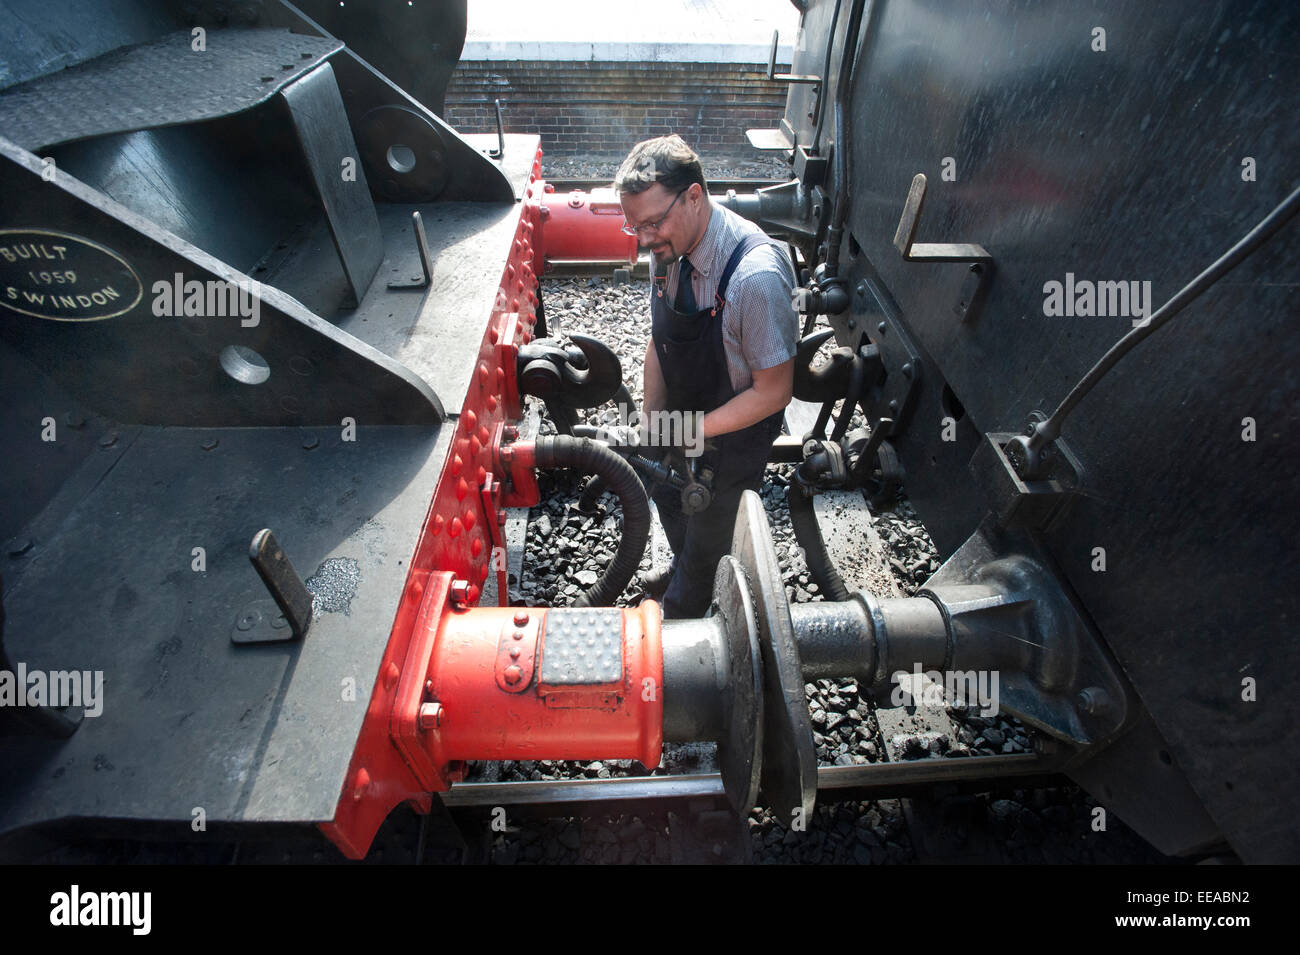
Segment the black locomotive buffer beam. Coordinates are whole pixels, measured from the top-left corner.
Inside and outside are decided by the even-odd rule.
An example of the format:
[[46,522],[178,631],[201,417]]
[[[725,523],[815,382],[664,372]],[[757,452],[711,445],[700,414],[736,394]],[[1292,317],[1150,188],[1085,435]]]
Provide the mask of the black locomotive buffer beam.
[[963,322],[973,318],[985,296],[994,265],[993,257],[982,245],[974,243],[917,243],[915,237],[926,196],[927,178],[922,172],[913,177],[893,242],[905,261],[928,263],[969,263],[969,274],[953,310]]

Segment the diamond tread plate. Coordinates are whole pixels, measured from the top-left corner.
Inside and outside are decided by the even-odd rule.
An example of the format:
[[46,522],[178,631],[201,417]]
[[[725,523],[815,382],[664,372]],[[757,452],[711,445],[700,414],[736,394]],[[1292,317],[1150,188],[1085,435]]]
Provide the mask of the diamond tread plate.
[[294,34],[282,29],[231,28],[207,30],[204,50],[195,51],[190,31],[175,32],[152,42],[116,50],[87,62],[22,84],[0,95],[0,126],[5,136],[29,150],[110,134],[197,122],[241,112],[264,101],[342,48],[340,40]]
[[618,682],[623,677],[622,628],[622,612],[615,609],[569,610],[553,609],[547,612],[543,641],[540,683],[547,685],[597,685]]

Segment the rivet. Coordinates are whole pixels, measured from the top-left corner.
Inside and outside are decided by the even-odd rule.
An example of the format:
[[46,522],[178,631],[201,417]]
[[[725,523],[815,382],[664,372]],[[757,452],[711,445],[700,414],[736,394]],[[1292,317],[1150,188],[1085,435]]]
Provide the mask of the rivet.
[[512,664],[504,670],[504,677],[506,682],[511,685],[516,685],[521,681],[523,674],[522,668],[516,664]]
[[302,447],[306,450],[312,450],[319,446],[320,442],[318,437],[314,435],[310,435],[303,438],[302,443]]
[[453,456],[451,468],[451,472],[453,475],[459,473],[463,466],[463,460],[459,454]]
[[464,512],[463,521],[466,530],[472,530],[476,522],[476,516],[474,510],[468,509]]
[[362,766],[357,772],[354,777],[353,788],[353,800],[359,802],[364,796],[370,787],[371,779],[370,775],[366,769]]
[[471,553],[473,557],[478,557],[481,553],[483,548],[482,539],[475,537],[471,544]]
[[453,538],[458,537],[463,530],[463,526],[461,520],[458,518],[454,518],[451,523],[449,529],[449,536]]
[[456,491],[456,496],[458,500],[463,500],[467,494],[469,489],[468,484],[463,477],[458,480]]
[[509,654],[512,659],[518,659],[521,654],[521,649],[518,647],[510,647]]
[[878,324],[877,328],[880,333],[884,334],[887,330],[887,323],[883,321]]
[[441,515],[435,515],[431,524],[431,532],[436,535],[440,532],[445,524],[445,518]]
[[513,618],[514,625],[521,627],[524,626],[528,623],[530,618],[528,613],[524,612],[516,612]]
[[465,432],[469,433],[477,426],[477,417],[473,410],[465,410],[463,416],[465,427]]
[[515,640],[522,640],[525,635],[522,631],[517,630],[512,633],[512,638]]
[[390,661],[384,669],[383,682],[386,690],[391,691],[396,683],[400,674],[400,670],[394,662]]

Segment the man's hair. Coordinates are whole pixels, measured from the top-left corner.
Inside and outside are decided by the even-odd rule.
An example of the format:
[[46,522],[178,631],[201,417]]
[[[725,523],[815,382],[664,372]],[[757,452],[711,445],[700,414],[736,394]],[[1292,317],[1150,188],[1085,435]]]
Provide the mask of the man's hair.
[[613,187],[618,194],[639,194],[658,182],[669,191],[676,193],[688,188],[692,183],[699,183],[704,193],[708,194],[707,186],[699,156],[676,134],[645,140],[635,145],[620,167],[614,179]]

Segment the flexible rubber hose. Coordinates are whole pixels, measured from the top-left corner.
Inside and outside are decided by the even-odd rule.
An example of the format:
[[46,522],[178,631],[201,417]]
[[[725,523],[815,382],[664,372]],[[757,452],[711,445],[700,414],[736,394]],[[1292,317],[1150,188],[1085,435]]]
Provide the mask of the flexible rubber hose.
[[850,595],[840,576],[829,558],[815,513],[812,498],[793,477],[787,488],[787,501],[792,525],[799,543],[805,552],[810,575],[827,601],[844,601],[849,599]]
[[623,531],[615,556],[599,580],[572,604],[577,607],[612,606],[636,572],[646,549],[651,523],[649,501],[643,485],[633,469],[623,458],[602,443],[585,438],[566,436],[549,436],[535,439],[536,464],[540,468],[565,467],[579,472],[597,475],[619,499],[623,514]]

